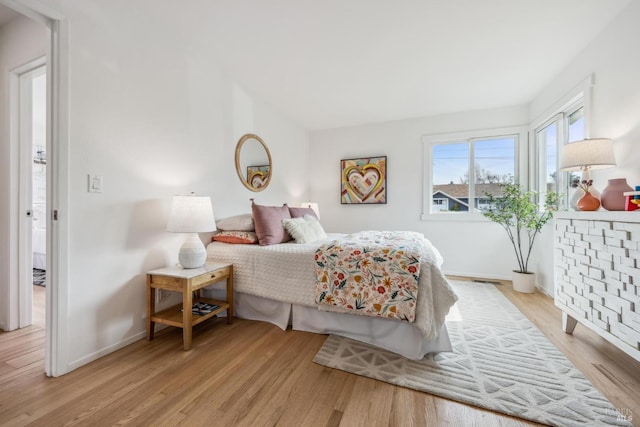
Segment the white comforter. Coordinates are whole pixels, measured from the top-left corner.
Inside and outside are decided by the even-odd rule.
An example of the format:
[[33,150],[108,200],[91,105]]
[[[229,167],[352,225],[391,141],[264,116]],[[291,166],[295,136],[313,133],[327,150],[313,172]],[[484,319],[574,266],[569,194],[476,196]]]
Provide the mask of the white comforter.
[[[314,255],[316,249],[322,244],[328,241],[341,238],[343,234],[330,234],[328,239],[305,244],[289,243],[268,246],[228,244],[214,241],[207,246],[208,260],[234,263],[234,290],[238,292],[295,304],[315,307],[315,288]],[[440,269],[442,257],[435,247],[429,243],[429,251],[422,260],[415,325],[426,339],[435,339],[443,326],[445,317],[457,298]]]

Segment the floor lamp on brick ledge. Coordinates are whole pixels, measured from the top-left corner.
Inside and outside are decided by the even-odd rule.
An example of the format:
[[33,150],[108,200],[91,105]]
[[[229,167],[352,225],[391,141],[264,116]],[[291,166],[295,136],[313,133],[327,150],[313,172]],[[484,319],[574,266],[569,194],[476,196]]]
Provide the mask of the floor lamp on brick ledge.
[[216,230],[215,220],[210,197],[206,196],[196,196],[194,192],[189,195],[177,195],[173,197],[169,219],[167,227],[167,231],[181,233],[189,233],[188,237],[180,249],[178,256],[179,262],[186,269],[202,267],[206,259],[206,251],[204,246],[198,235],[201,232],[211,232]]

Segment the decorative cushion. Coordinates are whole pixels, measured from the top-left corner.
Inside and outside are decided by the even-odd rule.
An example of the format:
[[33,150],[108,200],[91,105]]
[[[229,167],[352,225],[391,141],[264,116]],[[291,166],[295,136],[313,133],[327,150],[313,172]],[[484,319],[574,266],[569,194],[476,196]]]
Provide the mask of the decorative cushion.
[[276,206],[265,206],[256,204],[252,200],[252,210],[255,227],[255,231],[257,235],[259,244],[263,246],[268,245],[283,243],[290,241],[291,237],[282,224],[282,219],[290,219],[289,207],[285,203],[282,207]]
[[322,239],[327,238],[327,235],[316,217],[311,215],[305,215],[304,217],[287,219],[282,220],[284,226],[291,236],[295,239],[296,243],[307,243]]
[[250,213],[225,218],[216,222],[217,229],[225,231],[254,231],[255,228],[252,216]]
[[291,218],[300,218],[305,216],[306,215],[310,215],[318,219],[317,215],[313,209],[312,208],[298,207],[289,207],[289,213],[290,211]]
[[247,231],[222,231],[217,233],[212,236],[212,241],[216,241],[233,244],[254,244],[258,243],[258,239],[255,232]]

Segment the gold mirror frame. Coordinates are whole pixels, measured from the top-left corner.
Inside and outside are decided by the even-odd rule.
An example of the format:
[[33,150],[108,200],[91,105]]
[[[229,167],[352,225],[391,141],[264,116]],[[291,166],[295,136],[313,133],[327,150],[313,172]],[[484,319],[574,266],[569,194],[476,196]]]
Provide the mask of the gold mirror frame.
[[[238,176],[243,185],[251,191],[256,192],[262,191],[267,188],[271,180],[273,171],[272,158],[269,149],[264,141],[258,136],[254,134],[246,134],[240,138],[237,144],[235,152],[235,163]],[[261,187],[254,187],[245,176],[245,171],[242,170],[240,159],[241,151],[244,144],[250,139],[254,139],[260,143],[266,152],[268,159],[269,172],[266,176],[266,179]]]

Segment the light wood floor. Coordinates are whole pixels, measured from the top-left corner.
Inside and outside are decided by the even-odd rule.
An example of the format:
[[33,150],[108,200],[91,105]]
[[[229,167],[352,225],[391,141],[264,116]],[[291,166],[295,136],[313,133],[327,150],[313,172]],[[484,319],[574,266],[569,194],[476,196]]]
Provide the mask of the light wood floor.
[[[8,333],[0,333],[0,426],[122,425],[197,425],[366,426],[521,426],[534,424],[400,387],[316,365],[311,360],[326,339],[324,335],[282,330],[266,323],[238,319],[228,326],[224,319],[213,319],[194,328],[194,348],[189,352],[182,351],[181,332],[173,327],[159,332],[153,342],[142,340],[59,378],[46,378],[43,373],[44,333],[42,327],[34,326]],[[632,411],[634,425],[640,426],[640,364],[579,324],[573,336],[561,332],[560,313],[546,295],[514,293],[508,284],[498,286],[601,391],[618,407]]]
[[46,318],[45,314],[46,300],[46,289],[42,286],[34,285],[33,288],[32,320],[32,325],[41,328],[45,328],[45,322]]

